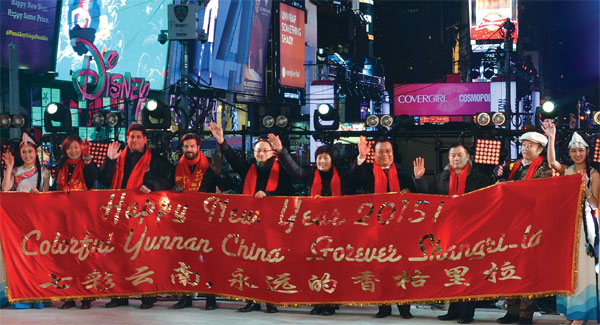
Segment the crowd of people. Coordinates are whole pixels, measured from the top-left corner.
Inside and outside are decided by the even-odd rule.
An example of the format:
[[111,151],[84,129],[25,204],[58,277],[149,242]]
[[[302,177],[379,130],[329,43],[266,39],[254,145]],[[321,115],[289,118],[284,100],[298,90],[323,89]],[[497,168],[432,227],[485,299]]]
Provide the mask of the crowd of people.
[[[338,164],[335,150],[328,146],[318,147],[314,166],[299,166],[276,135],[271,134],[253,144],[253,159],[247,160],[227,144],[222,128],[213,122],[210,126],[210,130],[218,145],[218,149],[235,172],[241,177],[243,185],[242,194],[253,195],[257,200],[270,195],[289,196],[294,194],[292,183],[301,183],[308,187],[312,197],[349,195],[355,193],[358,187],[362,193],[414,192],[456,196],[482,188],[504,179],[511,181],[525,181],[530,179],[551,177],[553,170],[563,175],[580,173],[586,185],[585,216],[579,243],[578,279],[575,294],[568,297],[557,297],[557,309],[575,324],[598,319],[598,293],[596,282],[594,243],[596,239],[597,227],[590,211],[597,208],[600,195],[600,174],[588,164],[589,144],[575,131],[568,146],[572,165],[566,166],[556,160],[555,144],[556,130],[552,123],[543,123],[544,134],[529,131],[520,137],[522,156],[511,169],[499,167],[490,175],[481,172],[473,163],[467,146],[461,143],[449,145],[448,164],[430,184],[425,178],[426,163],[423,158],[416,158],[411,169],[394,162],[393,142],[388,139],[377,139],[374,145],[374,162],[365,161],[371,149],[365,137],[361,137],[358,143],[358,154],[352,167],[345,170]],[[110,144],[104,161],[100,168],[91,162],[88,143],[74,135],[67,136],[62,145],[63,158],[53,175],[41,165],[37,153],[37,143],[25,133],[19,149],[21,165],[15,167],[15,157],[8,151],[1,155],[6,167],[2,181],[2,191],[13,191],[37,193],[55,190],[67,192],[75,190],[92,190],[96,183],[107,189],[136,189],[143,193],[165,190],[177,192],[192,191],[215,193],[219,184],[219,172],[201,150],[201,139],[197,134],[189,133],[180,138],[182,156],[174,168],[166,158],[148,147],[146,130],[140,124],[132,124],[127,131],[127,143],[123,149],[118,141]],[[512,323],[529,324],[533,321],[534,299],[521,298],[507,301],[507,314],[496,321],[503,324]],[[459,323],[471,323],[474,316],[475,302],[452,302],[446,314],[437,317],[440,321],[455,320]],[[339,306],[333,305],[316,305],[310,314],[333,315]],[[192,306],[192,296],[182,296],[173,308],[179,309]],[[383,318],[392,314],[392,305],[380,305],[375,317]],[[249,302],[238,311],[247,312],[261,310],[260,303]],[[150,309],[156,301],[156,297],[143,297],[140,309]],[[412,318],[409,304],[397,306],[402,318]],[[111,299],[106,308],[128,305],[128,299]],[[43,308],[47,303],[30,304],[16,303],[13,308]],[[209,310],[217,308],[215,296],[207,296],[205,308]],[[75,300],[62,303],[62,309],[75,307]],[[266,304],[266,311],[270,313],[279,312],[274,305]],[[82,300],[81,309],[91,308],[91,300]],[[547,145],[547,157],[541,155]],[[4,289],[6,283],[0,283],[0,288]],[[5,268],[0,264],[0,273]]]

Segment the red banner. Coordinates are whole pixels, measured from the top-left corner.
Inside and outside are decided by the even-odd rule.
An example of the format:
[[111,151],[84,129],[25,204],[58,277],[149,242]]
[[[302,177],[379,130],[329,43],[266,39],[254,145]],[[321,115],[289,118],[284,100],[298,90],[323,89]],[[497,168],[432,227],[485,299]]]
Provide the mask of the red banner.
[[278,197],[255,199],[250,196],[160,192],[145,195],[135,191],[102,191],[38,194],[2,193],[0,197],[0,231],[8,278],[9,297],[13,301],[75,297],[107,297],[164,293],[196,292],[259,300],[279,304],[407,302],[421,302],[451,299],[542,295],[573,292],[575,251],[579,224],[581,177],[576,175],[556,178],[501,184],[454,198],[421,194],[390,194],[348,196],[332,198]]

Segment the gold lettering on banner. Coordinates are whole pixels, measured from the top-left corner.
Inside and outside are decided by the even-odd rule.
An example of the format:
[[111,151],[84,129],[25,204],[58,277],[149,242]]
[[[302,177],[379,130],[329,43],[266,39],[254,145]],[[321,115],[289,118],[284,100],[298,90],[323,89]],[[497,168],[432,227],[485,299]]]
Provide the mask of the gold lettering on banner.
[[188,207],[188,205],[186,204],[182,206],[181,204],[178,204],[176,209],[174,213],[174,217],[173,222],[178,223],[184,223],[186,219],[186,217],[185,217]]
[[[385,225],[389,224],[394,217],[396,210],[395,204],[392,202],[384,202],[380,207],[377,216],[378,222],[383,225]],[[383,222],[382,215],[383,211],[387,206],[391,207],[391,211],[386,220],[384,221]]]
[[138,203],[136,202],[132,203],[127,209],[125,213],[125,214],[128,219],[133,218],[139,218],[139,222],[140,226],[142,224],[145,217],[153,213],[156,206],[155,203],[152,202],[148,199],[147,199],[142,210],[138,212]]
[[[200,276],[198,272],[193,272],[189,266],[182,262],[178,262],[180,267],[172,269],[178,273],[171,274],[171,281],[174,285],[176,280],[181,284],[185,285],[186,287],[188,283],[192,286],[197,286],[200,280]],[[192,281],[192,276],[193,274],[196,280]]]
[[375,290],[375,282],[380,282],[380,280],[376,278],[375,277],[371,271],[364,271],[363,273],[362,271],[360,276],[352,277],[353,280],[357,280],[353,283],[356,284],[360,283],[362,291],[369,291],[373,293]]
[[51,281],[43,284],[38,285],[44,289],[49,287],[51,286],[57,289],[67,289],[71,286],[70,285],[65,283],[63,284],[58,283],[60,282],[64,282],[73,280],[73,278],[71,277],[57,278],[59,277],[55,274],[50,273],[49,276],[51,277]]
[[463,281],[467,280],[464,278],[465,274],[469,271],[469,268],[465,266],[460,266],[450,269],[445,269],[445,273],[449,278],[450,283],[445,283],[444,286],[447,287],[455,285],[459,285],[470,286],[470,283],[466,282]]
[[138,286],[139,284],[146,283],[146,282],[151,284],[153,283],[153,279],[149,277],[150,275],[154,274],[154,271],[147,271],[149,268],[146,266],[142,266],[144,267],[136,268],[136,273],[130,276],[125,278],[128,281],[132,281],[133,286]]
[[472,245],[468,243],[457,245],[450,245],[444,251],[441,244],[441,239],[436,240],[434,234],[427,234],[422,237],[418,244],[423,255],[419,257],[409,257],[408,260],[414,262],[434,261],[433,260],[441,261],[446,259],[456,261],[466,258],[470,260],[477,260],[485,258],[489,254],[504,252],[510,249],[526,249],[538,246],[541,242],[542,230],[539,230],[529,237],[531,230],[531,224],[525,230],[521,245],[516,244],[504,244],[506,234],[502,234],[496,241],[490,237],[481,240]]
[[422,287],[426,284],[426,279],[430,278],[429,274],[424,276],[420,270],[415,270],[413,275],[410,275],[407,271],[403,271],[400,275],[392,277],[397,281],[396,286],[400,286],[404,289],[406,289],[406,282],[410,283],[414,287]]
[[124,200],[126,196],[126,192],[122,192],[121,197],[120,195],[119,203],[115,205],[113,205],[113,201],[116,193],[112,193],[109,198],[107,205],[103,206],[100,207],[100,210],[104,210],[105,212],[104,217],[105,221],[108,220],[109,215],[111,210],[115,208],[114,223],[115,224],[117,224],[120,217],[120,212],[122,208]]
[[371,262],[375,261],[380,262],[396,262],[402,259],[402,255],[398,254],[398,250],[391,244],[387,247],[375,248],[377,247],[360,247],[355,249],[352,245],[348,244],[344,247],[333,247],[333,238],[330,236],[322,236],[317,238],[311,246],[311,252],[313,255],[306,258],[306,260],[325,260],[331,252],[332,259],[336,262],[344,261],[351,262]]
[[358,214],[362,214],[364,209],[367,208],[368,212],[366,213],[360,218],[356,221],[353,223],[356,224],[361,225],[368,226],[368,223],[364,221],[367,220],[372,214],[374,210],[374,206],[373,203],[367,202],[363,202],[360,207],[359,205]]
[[286,198],[283,205],[280,215],[278,224],[281,226],[287,226],[287,227],[284,232],[286,233],[290,233],[291,232],[293,228],[299,211],[302,203],[302,199],[298,198],[293,198],[293,199],[295,203],[295,209],[293,214],[288,218],[284,221],[284,217],[290,200],[289,198]]
[[[281,255],[282,248],[271,249],[267,254],[267,249],[261,247],[257,247],[256,243],[253,243],[249,246],[245,244],[245,238],[240,238],[238,234],[229,234],[222,240],[222,251],[225,255],[242,259],[256,261],[260,260],[261,262],[278,263],[284,260],[285,256]],[[233,246],[233,249],[228,249],[229,246]],[[230,240],[232,240],[233,244],[229,244]]]
[[[40,243],[41,233],[39,230],[33,230],[23,237],[21,248],[22,253],[27,256],[52,254],[53,255],[63,255],[69,253],[76,256],[81,261],[85,260],[90,256],[88,255],[96,253],[107,254],[113,252],[115,248],[110,246],[113,233],[110,233],[106,241],[90,238],[89,231],[84,238],[79,240],[73,237],[68,241],[65,239],[61,239],[61,234],[57,232],[53,240],[42,240]],[[39,243],[38,249],[31,251],[25,247],[31,238],[34,244]]]
[[423,211],[416,208],[418,208],[420,204],[429,204],[429,202],[424,200],[417,200],[415,204],[413,212],[417,213],[421,216],[417,218],[410,218],[407,220],[411,223],[418,223],[424,220],[426,215],[427,214]]
[[532,235],[530,239],[529,236],[531,232],[531,224],[530,226],[529,224],[524,233],[523,238],[521,245],[521,248],[525,249],[534,247],[540,244],[541,240],[541,238],[542,230],[539,230]]
[[170,236],[147,236],[147,226],[144,230],[137,241],[133,243],[135,233],[133,229],[131,229],[124,246],[124,252],[127,254],[132,254],[130,258],[132,260],[137,259],[142,248],[146,251],[158,250],[162,249],[167,250],[171,250],[175,249],[179,250],[200,251],[205,253],[209,253],[213,251],[213,249],[210,245],[210,240],[202,238],[192,237],[185,239],[180,236],[175,236],[171,238]]
[[[211,196],[204,200],[203,204],[204,210],[205,212],[209,213],[208,222],[212,222],[217,207],[219,208],[220,212],[219,219],[217,220],[221,223],[223,219],[226,212],[227,206],[229,202],[229,199],[224,199],[226,200],[222,201],[217,197],[215,196]],[[209,205],[212,201],[212,205],[209,209]]]
[[308,281],[310,290],[317,292],[322,290],[325,292],[330,294],[334,292],[337,286],[338,280],[332,279],[329,273],[324,273],[320,279],[315,275],[311,275],[311,277]]
[[249,276],[245,276],[244,274],[244,270],[241,268],[236,268],[236,271],[233,272],[232,275],[233,278],[228,280],[230,283],[230,287],[236,287],[239,291],[243,291],[244,286],[253,289],[258,288],[258,286],[250,283],[248,282]]
[[281,293],[292,294],[300,292],[302,290],[297,290],[295,285],[289,283],[291,279],[290,278],[290,273],[278,274],[277,278],[270,276],[266,276],[266,281],[269,291]]
[[[500,269],[498,267],[496,263],[491,262],[492,265],[491,268],[483,272],[485,276],[484,279],[489,281],[495,284],[499,279],[501,281],[511,279],[519,280],[523,279],[519,276],[515,276],[516,272],[515,267],[510,261],[506,261]],[[497,279],[497,273],[499,270],[501,273],[501,277]]]
[[96,270],[86,275],[87,280],[81,283],[87,289],[94,289],[100,291],[111,289],[116,285],[111,278],[112,274],[104,271],[104,284],[101,283],[103,275],[100,271]]

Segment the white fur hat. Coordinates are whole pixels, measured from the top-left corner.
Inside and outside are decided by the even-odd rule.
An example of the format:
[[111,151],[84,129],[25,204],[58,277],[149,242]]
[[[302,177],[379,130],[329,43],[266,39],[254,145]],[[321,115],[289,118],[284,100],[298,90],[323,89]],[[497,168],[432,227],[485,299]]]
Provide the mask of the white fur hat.
[[569,148],[573,147],[576,148],[585,148],[589,147],[589,146],[582,136],[580,135],[576,132],[574,132],[570,141],[568,145]]
[[544,147],[548,144],[548,139],[543,135],[537,132],[525,132],[520,138],[521,143],[525,140],[531,141],[539,144],[543,146]]

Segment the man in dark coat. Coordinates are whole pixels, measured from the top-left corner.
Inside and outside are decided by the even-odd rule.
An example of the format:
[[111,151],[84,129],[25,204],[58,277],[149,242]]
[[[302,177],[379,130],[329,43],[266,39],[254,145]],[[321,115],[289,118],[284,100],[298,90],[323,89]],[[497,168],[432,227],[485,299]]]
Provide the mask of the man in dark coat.
[[[201,139],[196,133],[186,133],[180,140],[182,151],[182,156],[175,169],[175,175],[173,191],[179,193],[186,191],[211,193],[215,193],[218,179],[218,175],[214,171],[208,158],[200,151]],[[192,297],[189,295],[182,295],[180,299],[173,307],[175,309],[180,309],[192,306]],[[217,308],[216,300],[214,295],[206,295],[206,301],[205,310],[213,310]]]
[[[231,148],[225,140],[222,128],[212,121],[210,125],[211,132],[216,140],[220,151],[224,156],[232,168],[239,174],[243,181],[243,194],[252,195],[256,198],[263,198],[267,196],[289,196],[293,194],[292,184],[289,176],[285,170],[279,166],[279,162],[273,154],[273,148],[271,144],[268,140],[262,139],[256,142],[253,147],[255,160],[247,161]],[[260,303],[248,302],[245,307],[238,310],[241,312],[247,312],[260,310]],[[266,304],[268,313],[275,313],[279,311],[274,305]]]
[[[355,186],[361,186],[366,193],[381,193],[396,192],[403,193],[416,192],[417,188],[413,179],[409,172],[401,166],[394,163],[394,157],[393,146],[390,140],[386,139],[378,139],[375,143],[374,163],[366,163],[365,161],[370,150],[369,146],[365,137],[360,137],[358,144],[359,154],[355,163],[349,173],[350,179],[354,182]],[[391,315],[392,310],[390,305],[379,305],[379,310],[375,317],[379,318],[383,318]],[[413,317],[410,311],[410,304],[397,305],[401,316],[407,320]],[[423,186],[424,180],[419,180],[418,189],[426,188],[426,185]]]
[[[172,166],[167,159],[162,156],[157,152],[152,152],[147,145],[147,134],[145,129],[141,124],[134,124],[130,125],[127,131],[127,145],[125,150],[120,150],[120,142],[115,142],[111,143],[108,148],[107,155],[100,170],[100,181],[106,186],[112,189],[136,189],[146,194],[152,191],[167,190],[171,189],[172,183]],[[156,297],[143,297],[140,309],[150,309],[156,301]],[[128,305],[128,299],[113,299],[105,305],[109,308]]]
[[[454,196],[474,191],[483,188],[492,184],[492,178],[481,173],[473,166],[468,152],[464,144],[456,143],[450,146],[448,157],[449,163],[444,170],[436,175],[431,193],[436,194]],[[438,320],[456,320],[461,324],[471,323],[473,320],[476,302],[451,302],[447,314],[438,316]],[[414,161],[414,170],[415,178],[420,179],[423,175],[425,171],[425,164],[424,159],[419,157]]]

